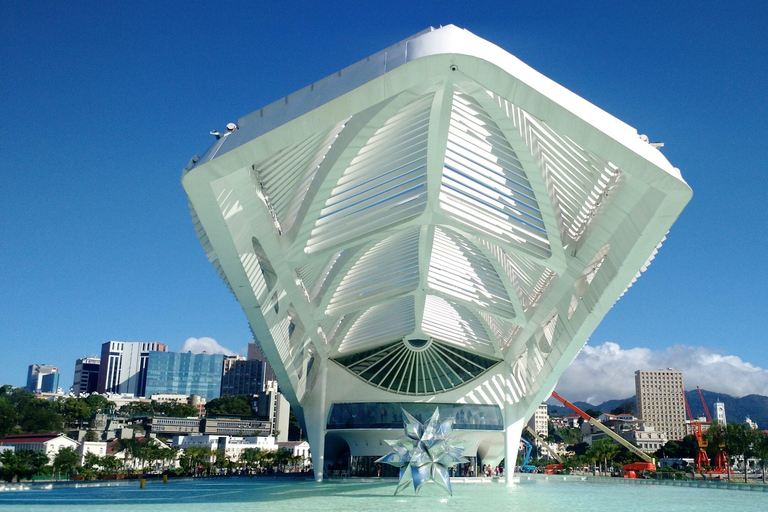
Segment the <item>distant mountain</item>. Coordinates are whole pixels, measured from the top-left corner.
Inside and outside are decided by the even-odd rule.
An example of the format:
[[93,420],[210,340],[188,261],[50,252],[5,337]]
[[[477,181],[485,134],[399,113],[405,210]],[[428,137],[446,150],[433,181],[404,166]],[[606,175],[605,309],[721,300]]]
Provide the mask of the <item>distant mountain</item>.
[[[748,415],[762,429],[768,429],[768,397],[759,395],[749,395],[739,398],[734,397],[725,394],[702,390],[702,394],[711,414],[714,415],[714,405],[715,401],[721,401],[725,404],[726,416],[727,421],[743,423]],[[609,400],[597,405],[579,401],[573,403],[583,410],[591,409],[607,413],[630,401],[632,405],[632,412],[636,412],[636,400],[634,395],[628,398]],[[694,417],[705,416],[704,410],[697,390],[686,391],[686,397]],[[549,405],[549,412],[556,415],[569,414],[571,410],[563,406]]]

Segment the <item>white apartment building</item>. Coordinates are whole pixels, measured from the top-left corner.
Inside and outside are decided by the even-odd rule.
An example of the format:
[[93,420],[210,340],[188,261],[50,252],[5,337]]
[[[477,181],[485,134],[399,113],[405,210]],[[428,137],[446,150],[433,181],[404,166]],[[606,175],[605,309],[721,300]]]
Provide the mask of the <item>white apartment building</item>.
[[548,435],[548,424],[549,418],[547,405],[541,403],[528,422],[528,426],[544,438]]
[[636,397],[638,414],[646,426],[653,426],[659,432],[664,433],[668,440],[681,440],[686,434],[685,424],[686,420],[683,381],[683,372],[669,368],[658,370],[639,370],[635,372]]

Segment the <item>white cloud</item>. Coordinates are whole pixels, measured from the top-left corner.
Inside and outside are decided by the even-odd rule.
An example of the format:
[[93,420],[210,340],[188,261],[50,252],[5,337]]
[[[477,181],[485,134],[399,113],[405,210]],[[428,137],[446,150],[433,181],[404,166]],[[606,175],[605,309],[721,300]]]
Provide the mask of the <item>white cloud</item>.
[[203,353],[214,354],[235,355],[235,352],[219,344],[215,339],[207,337],[203,337],[199,338],[188,338],[185,342],[181,350],[181,352]]
[[705,348],[679,345],[660,351],[643,348],[622,349],[617,343],[606,342],[597,346],[586,345],[562,376],[555,389],[570,401],[583,400],[593,404],[599,404],[606,400],[626,398],[635,395],[634,372],[641,369],[646,370],[669,368],[683,371],[684,384],[688,391],[698,386],[703,389],[739,397],[750,394],[768,395],[768,370],[753,365],[736,356],[720,355]]

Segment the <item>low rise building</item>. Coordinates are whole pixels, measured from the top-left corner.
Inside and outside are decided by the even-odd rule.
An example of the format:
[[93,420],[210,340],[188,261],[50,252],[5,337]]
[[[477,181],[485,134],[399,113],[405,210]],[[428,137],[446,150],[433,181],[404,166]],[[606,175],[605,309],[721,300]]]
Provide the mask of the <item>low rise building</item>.
[[25,450],[30,450],[45,453],[49,458],[51,462],[58,452],[64,448],[70,448],[77,449],[79,445],[78,442],[61,433],[43,433],[41,434],[25,434],[8,436],[0,440],[0,446],[13,446],[16,451]]
[[278,448],[284,448],[291,452],[293,456],[302,458],[301,468],[304,469],[311,465],[311,459],[310,446],[307,441],[291,441],[287,442],[278,442],[277,444]]
[[638,427],[620,432],[621,437],[637,446],[641,450],[647,453],[653,453],[665,445],[668,441],[664,432],[656,431],[653,426],[638,426]]
[[166,437],[177,435],[204,434],[232,436],[271,436],[273,432],[270,421],[255,419],[229,418],[183,418],[155,416],[147,419],[144,426],[147,431]]
[[108,443],[105,441],[82,441],[79,446],[77,450],[80,457],[80,463],[82,466],[85,462],[86,455],[90,453],[100,457],[107,455],[107,451]]
[[272,436],[252,436],[246,437],[219,435],[202,434],[198,435],[176,436],[173,439],[173,446],[178,447],[185,450],[191,447],[205,447],[214,452],[222,449],[227,459],[234,462],[238,462],[244,450],[249,449],[257,449],[263,451],[272,451],[277,450],[278,445]]

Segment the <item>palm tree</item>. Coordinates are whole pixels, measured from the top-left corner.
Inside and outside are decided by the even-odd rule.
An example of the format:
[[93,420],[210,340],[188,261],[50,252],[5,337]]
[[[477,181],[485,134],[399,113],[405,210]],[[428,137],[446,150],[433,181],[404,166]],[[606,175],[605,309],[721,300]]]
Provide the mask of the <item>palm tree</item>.
[[115,456],[111,455],[106,455],[100,459],[100,464],[101,466],[107,474],[116,474],[120,466],[120,462]]
[[119,442],[121,448],[120,452],[124,452],[124,469],[128,470],[129,466],[129,461],[140,459],[142,452],[141,442],[138,439],[133,438],[129,439],[120,439]]
[[750,429],[745,424],[737,423],[728,423],[726,426],[726,449],[730,455],[735,456],[740,455],[744,462],[744,474],[745,482],[748,482],[747,460],[751,455],[750,436],[748,432]]
[[240,462],[245,465],[246,468],[250,470],[254,465],[258,465],[260,459],[259,454],[261,450],[258,448],[247,448],[242,451],[240,458]]
[[605,462],[605,468],[607,471],[608,465],[608,460],[614,461],[613,460],[618,451],[618,447],[609,439],[605,438],[594,442],[587,451],[587,455],[591,460],[595,462],[599,460]]
[[755,430],[755,435],[756,439],[754,441],[753,447],[756,457],[761,461],[762,481],[764,485],[766,482],[766,461],[768,458],[768,434],[759,430]]

